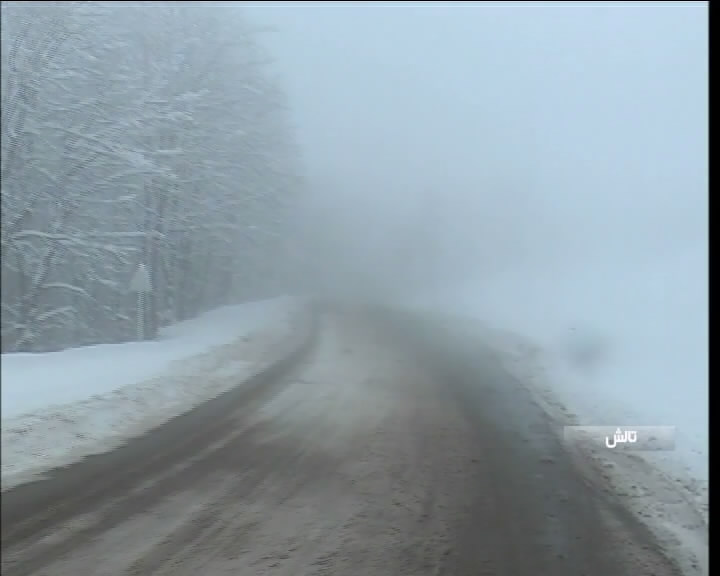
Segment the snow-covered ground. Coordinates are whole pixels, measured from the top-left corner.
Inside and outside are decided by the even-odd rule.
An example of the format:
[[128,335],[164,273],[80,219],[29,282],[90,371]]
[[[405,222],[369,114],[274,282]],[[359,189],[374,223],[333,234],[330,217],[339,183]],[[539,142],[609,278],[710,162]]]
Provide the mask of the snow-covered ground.
[[511,269],[445,294],[418,295],[412,306],[469,318],[483,338],[497,349],[506,366],[537,391],[559,423],[604,426],[676,426],[676,447],[673,451],[640,453],[644,470],[639,470],[637,459],[603,457],[603,465],[615,471],[611,476],[621,492],[631,485],[635,492],[638,476],[649,472],[656,478],[646,483],[641,497],[634,493],[630,505],[675,543],[675,551],[694,551],[687,573],[706,573],[707,567],[708,477],[708,246],[700,246],[672,254],[620,266],[592,262],[585,266],[552,270]]
[[65,465],[89,455],[109,450],[228,389],[272,361],[278,343],[287,338],[300,320],[300,304],[289,297],[220,308],[164,329],[158,341],[93,346],[43,354],[2,354],[2,489],[9,488],[57,466]]

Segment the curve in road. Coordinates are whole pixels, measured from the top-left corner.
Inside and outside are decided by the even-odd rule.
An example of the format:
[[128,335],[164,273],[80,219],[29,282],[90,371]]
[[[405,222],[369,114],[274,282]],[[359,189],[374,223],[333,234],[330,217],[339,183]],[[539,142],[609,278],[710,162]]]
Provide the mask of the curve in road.
[[581,473],[553,433],[543,413],[519,385],[484,352],[417,338],[419,329],[359,311],[323,313],[316,337],[284,364],[121,449],[68,468],[45,480],[2,493],[2,571],[5,576],[225,575],[530,576],[679,576],[679,572],[658,548],[649,533]]

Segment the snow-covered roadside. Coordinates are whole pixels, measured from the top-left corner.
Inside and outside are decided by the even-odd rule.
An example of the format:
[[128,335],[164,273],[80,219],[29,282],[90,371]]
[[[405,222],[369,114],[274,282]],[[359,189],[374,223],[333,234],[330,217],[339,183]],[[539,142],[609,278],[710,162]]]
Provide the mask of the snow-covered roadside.
[[[681,463],[687,460],[672,453],[656,452],[616,453],[608,449],[569,445],[568,449],[577,452],[592,479],[593,474],[611,487],[614,496],[618,497],[653,531],[685,573],[699,576],[708,574],[708,497],[707,480],[698,479],[690,470],[682,467]],[[567,393],[569,382],[577,383],[577,376],[570,378],[562,374],[567,370],[538,346],[515,334],[483,329],[483,340],[489,343],[507,371],[523,383],[556,424],[558,435],[562,436],[562,426],[598,424],[623,426],[646,425],[646,418],[639,422],[627,416],[638,412],[607,409],[603,422],[587,416],[590,412],[582,410],[582,403]],[[574,394],[594,393],[587,387],[583,390],[576,390]],[[680,437],[675,439],[679,448],[687,448]],[[566,394],[561,394],[563,386]]]
[[2,356],[2,490],[30,480],[51,469],[69,464],[89,455],[108,451],[238,384],[276,359],[277,350],[299,326],[303,312],[302,305],[288,298],[225,307],[165,329],[157,342],[95,346],[45,354],[12,354]]
[[[702,481],[680,467],[681,459],[671,453],[655,452],[621,453],[607,449],[569,445],[568,449],[575,451],[581,459],[581,464],[585,465],[592,480],[594,476],[610,486],[614,494],[653,531],[673,558],[678,562],[684,574],[702,576],[708,575],[708,497],[707,480]],[[568,384],[569,380],[563,378],[562,372],[541,349],[516,335],[486,332],[485,340],[490,342],[507,371],[524,384],[557,425],[558,434],[562,435],[562,426],[587,425],[588,419],[580,417],[568,408],[568,398],[558,395],[558,388]],[[604,425],[632,426],[640,423],[636,420],[619,419],[607,420],[612,412],[608,411]],[[682,439],[675,440],[682,447]]]
[[581,454],[596,474],[652,529],[689,574],[707,574],[708,536],[708,330],[707,247],[700,247],[667,257],[619,267],[597,265],[571,270],[538,271],[522,270],[508,271],[504,276],[469,285],[461,292],[417,299],[414,308],[453,314],[468,336],[489,345],[509,372],[522,382],[555,421],[560,435],[564,425],[603,426],[676,426],[676,449],[668,452],[633,452],[632,456],[606,450],[586,451]]
[[[604,421],[589,421],[578,397],[584,390],[575,390],[575,396],[559,394],[569,381],[564,381],[556,358],[526,337],[492,328],[473,318],[443,314],[425,309],[423,313],[439,333],[444,332],[452,341],[459,338],[489,351],[511,376],[527,390],[553,423],[559,440],[565,442],[568,451],[576,456],[578,465],[585,473],[588,482],[594,483],[613,500],[618,500],[654,533],[668,555],[676,562],[686,576],[707,576],[709,547],[708,532],[707,479],[704,483],[677,464],[685,460],[674,452],[615,452],[602,446],[567,441],[564,435],[564,426],[595,425],[614,425],[630,428],[638,421],[621,419],[610,404]],[[577,377],[570,381],[577,384]]]

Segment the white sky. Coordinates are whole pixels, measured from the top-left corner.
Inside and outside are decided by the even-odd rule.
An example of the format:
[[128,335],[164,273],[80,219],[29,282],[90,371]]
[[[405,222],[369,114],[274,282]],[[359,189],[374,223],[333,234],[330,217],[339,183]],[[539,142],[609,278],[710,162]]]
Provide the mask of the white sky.
[[707,238],[708,33],[707,3],[439,3],[299,3],[253,4],[244,10],[256,22],[274,27],[264,38],[289,94],[314,193],[338,219],[352,219],[360,230],[371,220],[381,239],[420,207],[428,207],[440,225],[446,265],[492,269],[505,265],[633,255],[660,254]]

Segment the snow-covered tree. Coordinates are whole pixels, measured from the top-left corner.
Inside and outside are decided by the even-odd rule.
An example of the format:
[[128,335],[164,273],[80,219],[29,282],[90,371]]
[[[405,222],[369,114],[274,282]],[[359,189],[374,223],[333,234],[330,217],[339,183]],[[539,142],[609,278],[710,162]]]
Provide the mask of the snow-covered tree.
[[2,2],[2,223],[2,351],[47,350],[97,342],[121,341],[132,337],[134,301],[128,290],[129,281],[138,264],[144,261],[152,272],[151,335],[164,323],[186,318],[209,308],[280,291],[287,263],[288,223],[301,183],[297,154],[287,120],[282,92],[267,72],[267,61],[237,7],[186,3]]

